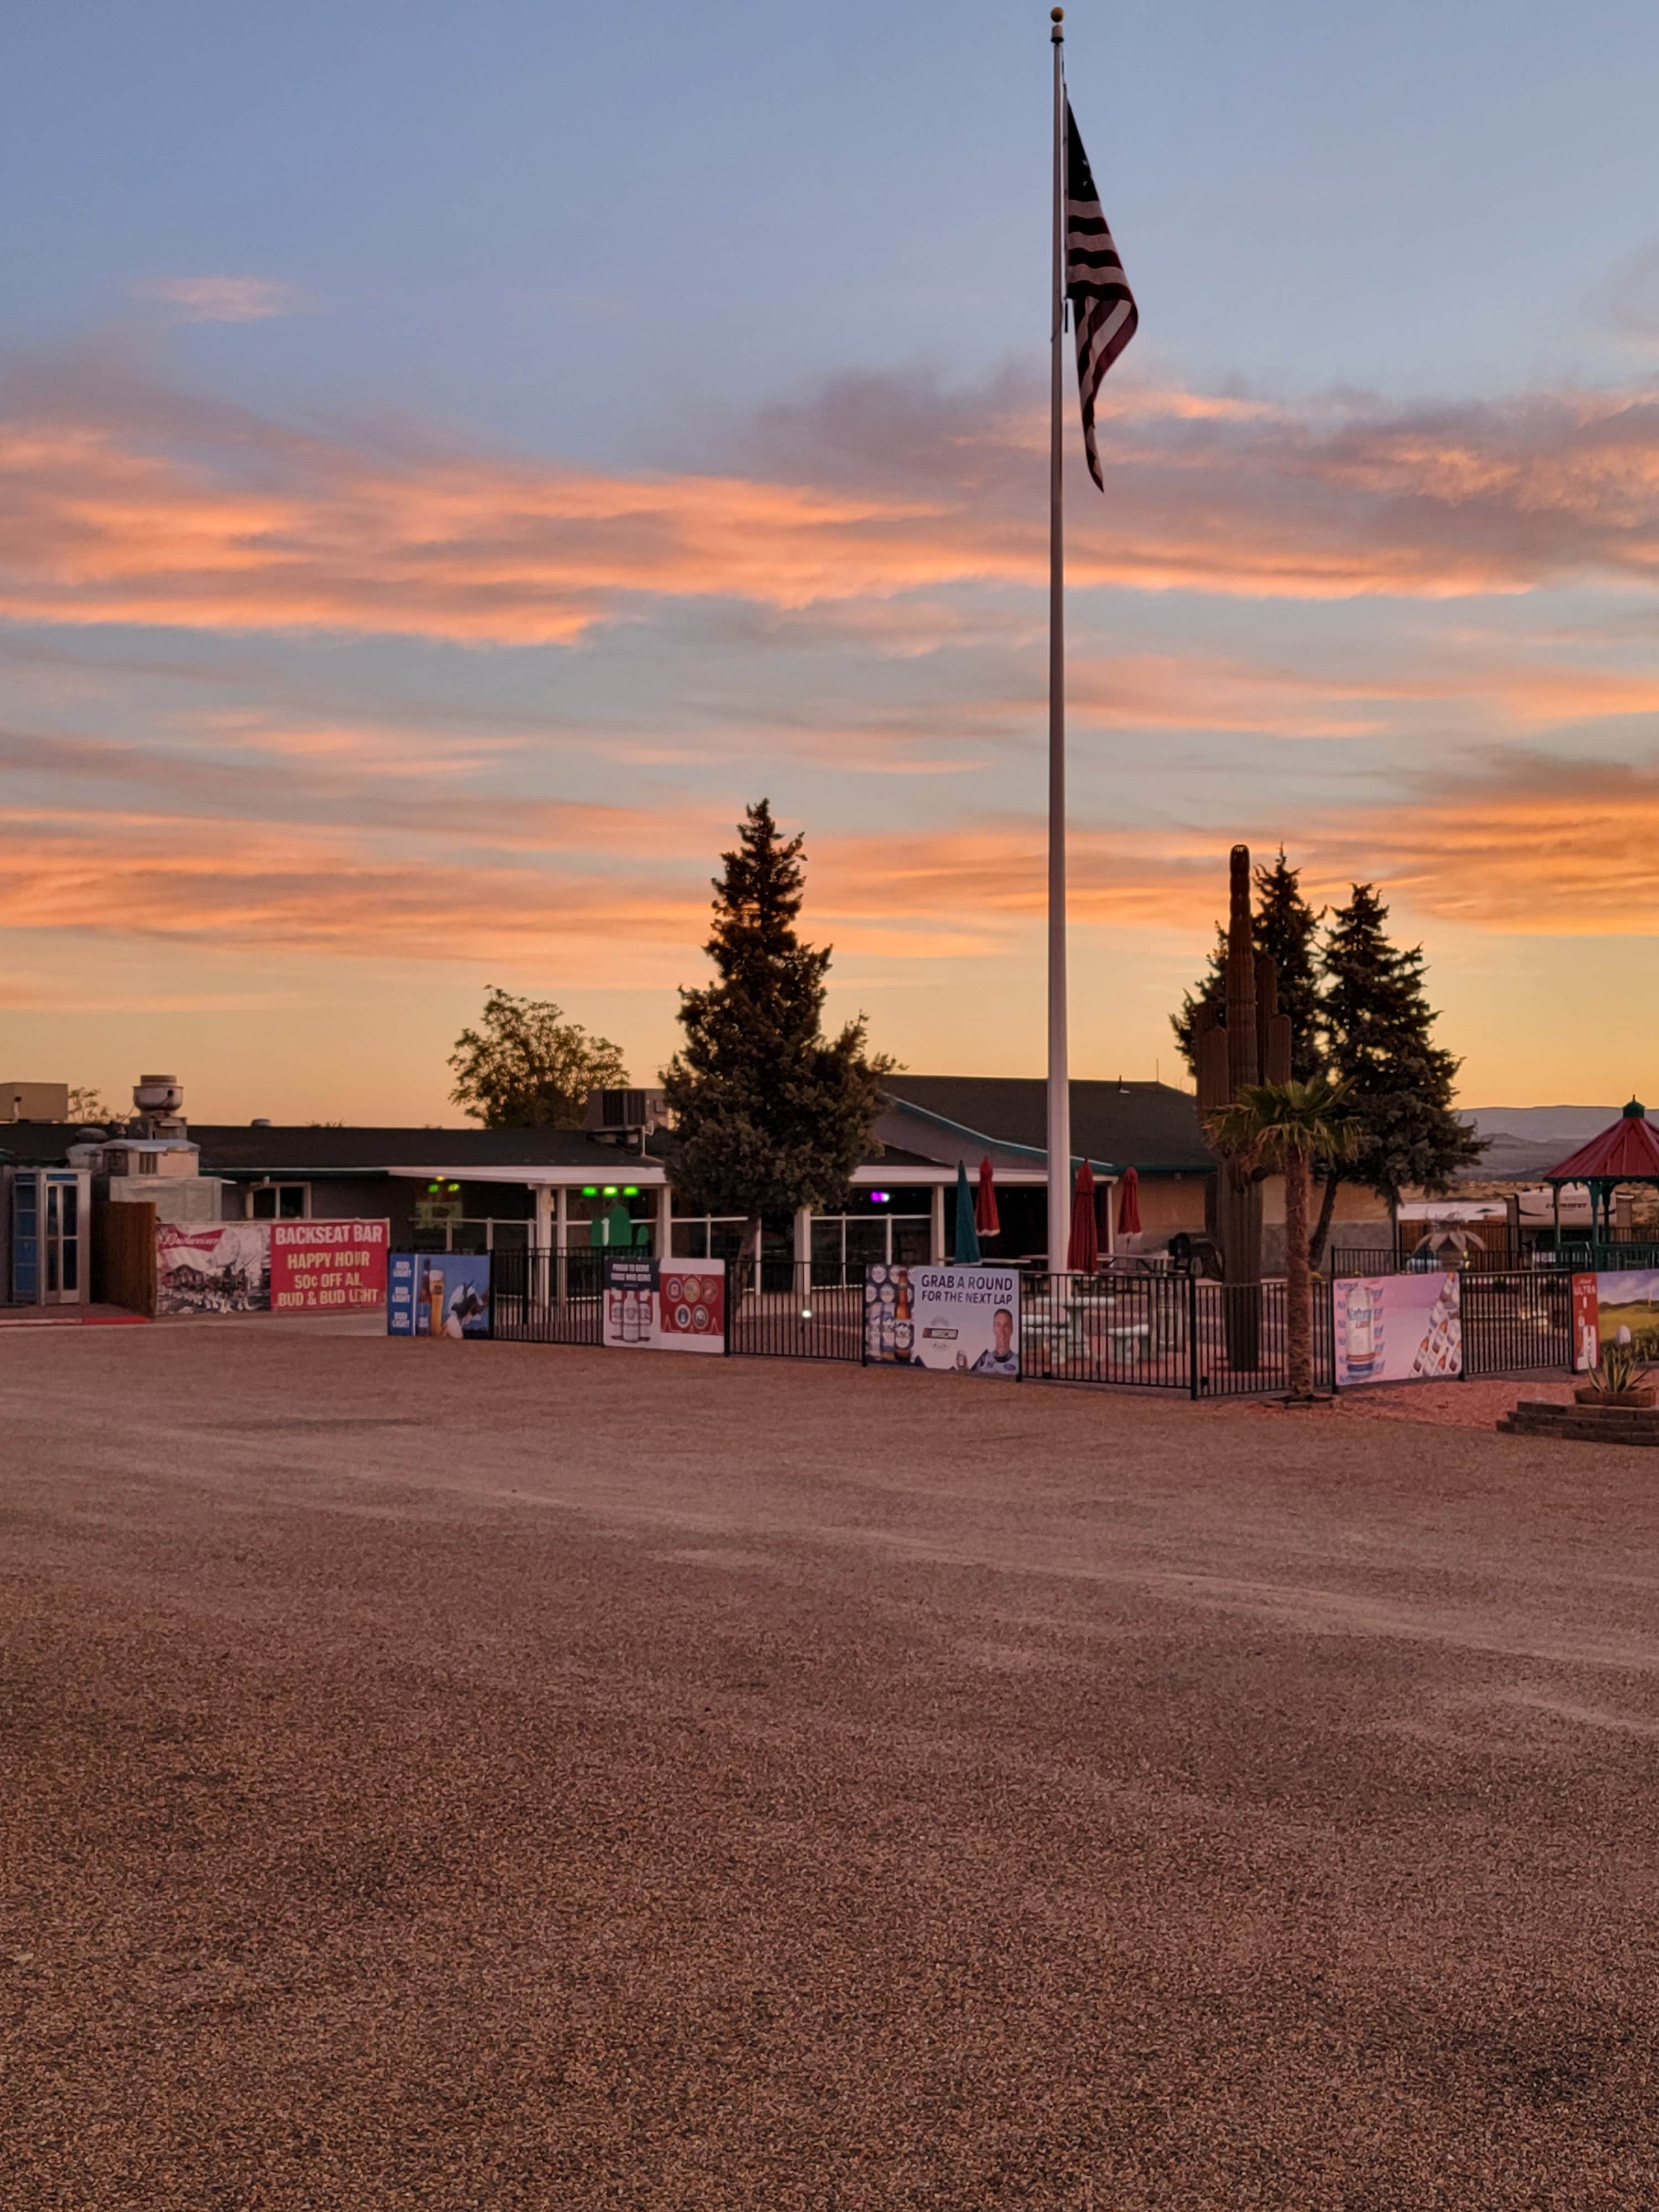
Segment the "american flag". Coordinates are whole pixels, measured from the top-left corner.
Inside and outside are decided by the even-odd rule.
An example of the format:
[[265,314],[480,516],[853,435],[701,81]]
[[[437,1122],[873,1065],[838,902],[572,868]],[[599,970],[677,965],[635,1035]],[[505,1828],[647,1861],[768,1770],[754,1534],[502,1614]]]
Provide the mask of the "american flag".
[[1104,489],[1095,433],[1095,402],[1102,380],[1137,330],[1138,312],[1098,198],[1088,159],[1066,101],[1066,295],[1072,303],[1077,346],[1083,426],[1088,465],[1097,486]]

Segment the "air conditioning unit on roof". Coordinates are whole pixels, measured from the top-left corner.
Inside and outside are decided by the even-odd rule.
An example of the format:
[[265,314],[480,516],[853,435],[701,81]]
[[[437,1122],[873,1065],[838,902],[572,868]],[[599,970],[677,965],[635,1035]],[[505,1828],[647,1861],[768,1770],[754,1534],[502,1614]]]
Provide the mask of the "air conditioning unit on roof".
[[665,1093],[659,1089],[614,1088],[592,1090],[587,1094],[584,1127],[592,1134],[648,1134],[666,1121]]

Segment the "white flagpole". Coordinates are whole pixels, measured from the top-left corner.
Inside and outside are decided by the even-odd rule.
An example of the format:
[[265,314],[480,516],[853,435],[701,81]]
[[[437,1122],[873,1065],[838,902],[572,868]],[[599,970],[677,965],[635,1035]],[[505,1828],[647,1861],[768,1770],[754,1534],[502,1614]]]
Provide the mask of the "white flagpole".
[[1062,404],[1065,307],[1065,112],[1062,69],[1063,9],[1054,8],[1051,13],[1054,91],[1053,262],[1051,351],[1051,457],[1048,875],[1048,1077],[1047,1080],[1048,1264],[1051,1273],[1064,1269],[1069,1245],[1072,1192],[1067,1028],[1064,596],[1064,547],[1062,490]]

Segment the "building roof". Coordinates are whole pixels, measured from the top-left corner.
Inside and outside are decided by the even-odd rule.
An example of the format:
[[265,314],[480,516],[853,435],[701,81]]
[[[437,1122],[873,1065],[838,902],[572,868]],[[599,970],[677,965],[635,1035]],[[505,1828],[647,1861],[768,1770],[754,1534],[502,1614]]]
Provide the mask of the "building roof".
[[[878,1126],[882,1138],[951,1160],[972,1152],[1007,1154],[1007,1164],[1030,1165],[1046,1159],[1046,1084],[1039,1079],[911,1076],[890,1077],[885,1089],[892,1107]],[[1071,1084],[1072,1138],[1076,1154],[1111,1172],[1133,1165],[1141,1173],[1208,1173],[1215,1167],[1198,1122],[1196,1099],[1188,1093],[1157,1082],[1075,1080]]]
[[[419,1172],[505,1180],[517,1169],[531,1182],[551,1170],[562,1179],[617,1180],[632,1169],[651,1175],[672,1158],[672,1137],[641,1153],[599,1141],[580,1129],[517,1129],[224,1125],[191,1123],[202,1176],[237,1180]],[[884,1149],[867,1157],[866,1167],[918,1170],[989,1157],[998,1169],[1041,1170],[1046,1163],[1046,1087],[1042,1079],[907,1076],[891,1078],[877,1133]],[[1143,1173],[1211,1171],[1192,1095],[1158,1083],[1074,1081],[1072,1085],[1073,1146],[1100,1171],[1113,1174],[1132,1164]],[[81,1125],[21,1122],[0,1126],[0,1160],[23,1164],[59,1164],[83,1133]]]
[[10,1122],[0,1125],[0,1164],[23,1166],[63,1165],[65,1162],[68,1146],[82,1139],[83,1125],[36,1122]]
[[384,1170],[396,1167],[424,1168],[434,1163],[451,1173],[472,1168],[578,1169],[597,1176],[641,1156],[613,1145],[601,1145],[579,1129],[520,1129],[281,1126],[269,1127],[193,1124],[190,1134],[201,1148],[203,1174],[224,1176]]
[[[612,1180],[629,1165],[659,1166],[661,1158],[600,1143],[580,1129],[522,1129],[219,1125],[190,1124],[188,1139],[199,1148],[201,1174],[222,1177],[371,1174],[403,1167],[465,1174],[471,1169],[557,1169],[583,1172],[596,1179]],[[20,1164],[58,1164],[85,1132],[78,1124],[18,1123],[0,1127],[0,1160]],[[118,1130],[107,1141],[127,1141]]]
[[1542,1179],[1548,1183],[1603,1182],[1659,1182],[1659,1139],[1647,1120],[1644,1106],[1633,1098],[1625,1108],[1619,1120],[1547,1172]]

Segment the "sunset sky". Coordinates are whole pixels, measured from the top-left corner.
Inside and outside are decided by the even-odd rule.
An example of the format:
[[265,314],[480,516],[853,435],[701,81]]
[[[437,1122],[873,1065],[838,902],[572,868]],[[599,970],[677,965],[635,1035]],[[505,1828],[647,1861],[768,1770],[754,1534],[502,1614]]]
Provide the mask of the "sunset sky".
[[[620,1043],[641,1081],[673,1050],[675,986],[702,978],[708,878],[744,802],[762,793],[809,838],[808,934],[836,945],[832,1012],[866,1011],[874,1042],[915,1071],[1041,1073],[1048,117],[1047,7],[986,0],[576,6],[572,0],[290,0],[280,9],[58,0],[10,23],[0,173],[14,250],[0,265],[0,1075],[126,1089],[143,1068],[178,1073],[197,1119],[456,1121],[444,1059],[490,982],[550,998]],[[1321,899],[1378,880],[1402,937],[1423,942],[1467,1101],[1518,1103],[1659,1095],[1659,169],[1652,149],[1659,12],[1638,0],[1407,0],[1366,12],[1318,0],[1079,0],[1066,21],[1072,100],[1141,311],[1141,332],[1107,384],[1100,497],[1069,419],[1074,1073],[1173,1074],[1168,1012],[1204,960],[1234,839],[1286,848]]]

